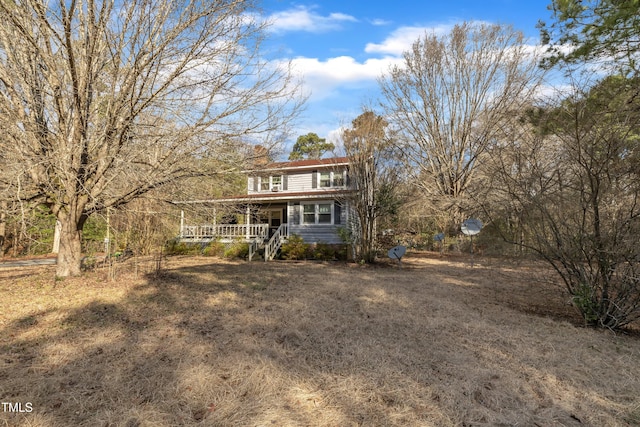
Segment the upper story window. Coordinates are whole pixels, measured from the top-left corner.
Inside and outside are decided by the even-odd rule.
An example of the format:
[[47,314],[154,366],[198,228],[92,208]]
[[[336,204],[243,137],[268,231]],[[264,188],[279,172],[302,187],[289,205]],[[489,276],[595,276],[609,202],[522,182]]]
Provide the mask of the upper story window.
[[333,175],[332,186],[337,187],[341,187],[345,185],[344,175],[341,171],[340,173],[333,173]]
[[343,187],[345,184],[345,179],[343,171],[332,171],[328,172],[318,172],[318,188]]
[[[275,175],[273,176],[264,176],[260,177],[260,191],[278,191],[282,190],[282,175]],[[257,179],[259,178],[254,178]]]
[[330,187],[331,185],[331,172],[321,172],[319,178],[319,185],[321,188]]
[[269,191],[271,187],[270,186],[270,177],[266,176],[267,177],[264,176],[259,179],[261,180],[260,189],[262,191]]

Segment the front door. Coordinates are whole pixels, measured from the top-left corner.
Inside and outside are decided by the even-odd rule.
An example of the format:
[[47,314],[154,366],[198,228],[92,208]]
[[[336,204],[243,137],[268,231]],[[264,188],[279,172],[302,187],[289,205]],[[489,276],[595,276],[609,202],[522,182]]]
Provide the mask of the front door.
[[277,209],[275,210],[269,210],[269,228],[270,230],[269,235],[272,236],[281,224],[282,222],[282,209]]

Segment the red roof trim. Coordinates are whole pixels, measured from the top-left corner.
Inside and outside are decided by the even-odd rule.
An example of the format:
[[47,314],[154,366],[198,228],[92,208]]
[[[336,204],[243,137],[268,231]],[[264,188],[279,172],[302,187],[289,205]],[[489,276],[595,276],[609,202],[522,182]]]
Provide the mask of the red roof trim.
[[283,200],[308,199],[314,199],[327,197],[328,198],[345,195],[353,192],[355,190],[334,190],[332,191],[319,191],[297,192],[283,192],[259,193],[228,197],[217,199],[182,201],[175,201],[176,204],[220,203],[231,202],[256,201],[265,201],[277,199]]
[[304,168],[308,168],[325,166],[344,165],[349,163],[348,157],[333,157],[335,158],[317,159],[309,159],[292,161],[282,162],[276,162],[265,165],[261,170],[272,170],[276,169],[280,170]]

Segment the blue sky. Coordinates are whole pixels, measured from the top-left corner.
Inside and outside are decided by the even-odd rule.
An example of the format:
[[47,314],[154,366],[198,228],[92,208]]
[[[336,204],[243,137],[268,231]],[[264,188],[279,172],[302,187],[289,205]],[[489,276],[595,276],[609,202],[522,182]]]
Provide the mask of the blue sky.
[[550,0],[467,0],[439,1],[321,0],[315,1],[263,0],[264,12],[271,22],[270,35],[267,45],[270,59],[291,60],[297,73],[304,81],[304,89],[309,96],[304,114],[297,123],[295,134],[285,150],[285,156],[297,136],[311,132],[332,140],[342,125],[348,125],[361,111],[362,104],[375,104],[379,96],[377,79],[394,63],[399,63],[402,52],[409,48],[412,42],[427,31],[446,32],[455,24],[464,21],[482,21],[492,23],[510,24],[530,38],[529,44],[538,44],[539,33],[535,26],[539,20],[549,20],[550,13],[547,9]]

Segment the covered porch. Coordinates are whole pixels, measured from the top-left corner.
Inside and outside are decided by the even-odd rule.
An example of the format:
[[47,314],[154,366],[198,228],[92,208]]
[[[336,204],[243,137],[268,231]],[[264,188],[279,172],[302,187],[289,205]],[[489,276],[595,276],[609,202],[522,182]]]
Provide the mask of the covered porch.
[[257,255],[261,255],[265,261],[273,260],[281,246],[289,238],[289,229],[287,221],[287,203],[250,204],[244,205],[244,214],[241,219],[234,215],[225,217],[235,223],[217,223],[215,204],[210,223],[203,223],[199,220],[194,224],[187,221],[184,210],[181,211],[180,226],[178,238],[180,242],[189,243],[208,243],[214,241],[229,243],[240,240],[249,244],[249,251],[248,258],[250,262]]
[[249,241],[260,239],[266,240],[273,236],[280,227],[287,230],[288,237],[287,216],[287,206],[285,202],[280,204],[248,205],[244,206],[244,215],[240,218],[233,217],[231,221],[225,221],[225,223],[218,223],[215,205],[210,220],[204,223],[200,219],[192,223],[186,218],[184,210],[181,211],[179,233],[178,237],[181,242],[207,242],[215,240],[226,241],[244,240]]

